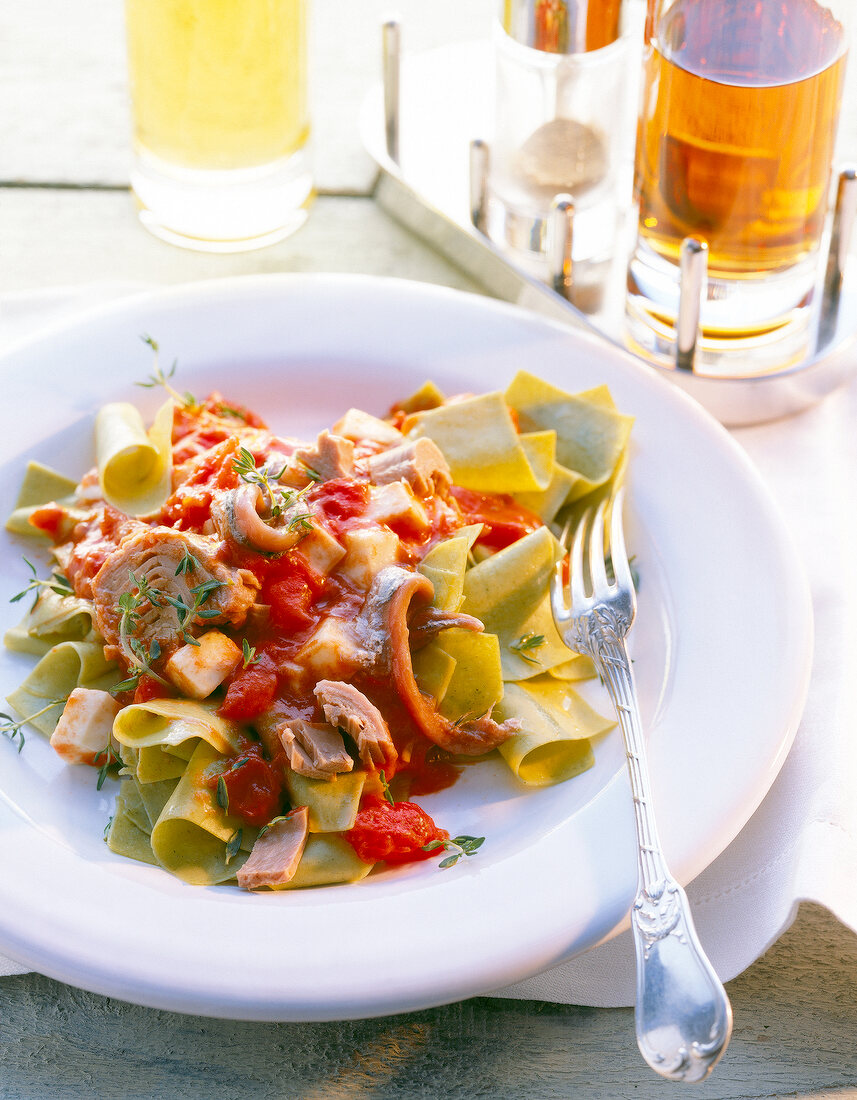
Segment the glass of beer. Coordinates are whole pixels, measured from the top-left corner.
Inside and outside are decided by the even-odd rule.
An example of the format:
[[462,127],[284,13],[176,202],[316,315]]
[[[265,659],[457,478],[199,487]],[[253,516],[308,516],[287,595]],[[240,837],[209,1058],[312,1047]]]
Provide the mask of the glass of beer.
[[267,245],[286,236],[302,224],[314,192],[308,153],[307,0],[125,0],[129,75],[134,134],[134,159],[131,180],[143,223],[155,234],[175,244],[207,251],[236,251]]
[[819,270],[819,248],[825,224],[848,41],[848,21],[853,0],[649,0],[644,52],[644,73],[635,158],[635,195],[639,205],[636,247],[629,264],[627,311],[630,341],[645,352],[667,354],[673,337],[679,297],[679,252],[683,238],[694,237],[707,245],[708,281],[701,308],[702,346],[726,350],[772,342],[785,332],[807,329]]

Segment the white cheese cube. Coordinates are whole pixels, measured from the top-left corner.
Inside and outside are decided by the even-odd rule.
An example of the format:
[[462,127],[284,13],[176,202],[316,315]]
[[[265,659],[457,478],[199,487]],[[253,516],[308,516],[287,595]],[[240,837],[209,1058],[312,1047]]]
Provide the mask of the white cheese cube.
[[106,757],[96,761],[96,757],[110,744],[115,750],[119,746],[112,738],[113,722],[120,709],[120,705],[107,691],[77,687],[69,696],[62,714],[50,738],[50,744],[67,763],[93,765],[107,763]]
[[347,551],[328,530],[316,522],[311,530],[300,540],[299,547],[300,551],[315,571],[326,576],[344,557]]
[[418,500],[409,484],[402,480],[379,486],[371,486],[369,503],[365,515],[379,524],[397,523],[411,527],[418,533],[424,532],[430,525],[424,505]]
[[187,644],[176,651],[166,662],[165,671],[168,677],[183,695],[195,699],[206,699],[226,678],[235,668],[242,657],[242,652],[235,643],[218,631],[210,631],[198,639],[199,646]]
[[339,568],[339,572],[361,587],[368,589],[377,573],[386,566],[396,563],[398,559],[399,538],[395,533],[386,528],[354,529],[346,532],[343,539],[347,553]]
[[323,620],[295,656],[298,664],[314,673],[317,679],[344,679],[351,675],[366,658],[366,652],[351,632],[346,622],[332,617],[328,617]]

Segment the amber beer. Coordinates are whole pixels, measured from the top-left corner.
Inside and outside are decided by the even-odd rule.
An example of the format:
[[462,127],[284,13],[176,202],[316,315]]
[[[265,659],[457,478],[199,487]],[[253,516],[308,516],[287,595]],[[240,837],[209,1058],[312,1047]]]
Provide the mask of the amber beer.
[[709,245],[709,272],[739,279],[781,271],[801,261],[817,248],[824,222],[845,63],[845,34],[841,23],[817,0],[679,0],[668,8],[666,2],[645,56],[645,81],[637,143],[635,185],[639,204],[639,240],[665,259],[676,262],[683,237],[702,236]]

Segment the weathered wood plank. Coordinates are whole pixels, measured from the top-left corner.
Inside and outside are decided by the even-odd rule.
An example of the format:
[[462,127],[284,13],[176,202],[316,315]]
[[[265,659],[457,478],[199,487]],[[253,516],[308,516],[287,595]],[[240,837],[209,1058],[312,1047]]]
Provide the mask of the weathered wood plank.
[[[370,1020],[327,1024],[265,1024],[205,1019],[136,1007],[70,988],[35,974],[0,980],[0,1094],[7,1100],[67,1100],[87,1096],[135,1098],[284,1097],[312,1100],[470,1098],[558,1100],[581,1096],[598,1100],[676,1096],[676,1086],[658,1081],[642,1063],[634,1044],[632,1010],[603,1010],[481,998],[432,1010]],[[805,905],[794,927],[750,970],[730,984],[736,1020],[735,1038],[713,1079],[691,1090],[701,1100],[745,1100],[783,1096],[857,1096],[857,1045],[854,1040],[857,987],[857,939],[820,908]]]

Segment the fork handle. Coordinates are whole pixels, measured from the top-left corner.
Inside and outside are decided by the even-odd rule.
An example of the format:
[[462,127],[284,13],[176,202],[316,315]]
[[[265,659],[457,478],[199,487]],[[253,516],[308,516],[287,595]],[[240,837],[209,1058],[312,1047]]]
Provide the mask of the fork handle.
[[613,701],[623,735],[635,813],[638,860],[638,888],[631,914],[637,964],[636,1035],[642,1055],[651,1068],[668,1079],[696,1082],[707,1076],[727,1046],[731,1034],[732,1012],[726,992],[698,941],[685,892],[669,872],[661,848],[654,815],[643,731],[633,674],[625,645],[623,624],[610,624],[610,610],[601,608],[598,620],[589,630],[588,649]]

